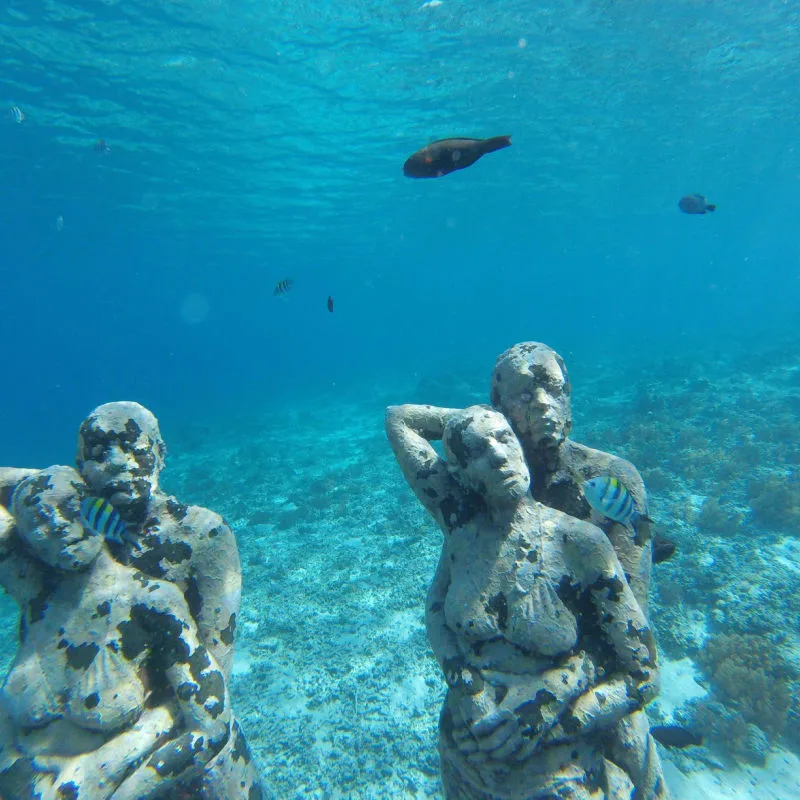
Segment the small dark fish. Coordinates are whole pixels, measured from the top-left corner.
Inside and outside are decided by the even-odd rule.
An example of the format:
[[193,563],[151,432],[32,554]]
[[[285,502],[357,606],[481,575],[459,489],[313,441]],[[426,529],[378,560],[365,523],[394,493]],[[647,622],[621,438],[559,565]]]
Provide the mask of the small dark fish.
[[127,542],[140,549],[142,548],[112,505],[105,499],[94,497],[85,497],[80,503],[80,515],[85,527],[111,541],[119,543]]
[[703,737],[694,733],[683,727],[678,725],[652,726],[649,733],[661,744],[670,747],[681,748],[691,746],[699,746],[703,744]]
[[294,283],[294,280],[290,278],[286,278],[279,281],[276,285],[274,291],[274,295],[280,295],[284,294],[290,290]]
[[334,309],[334,302],[332,297],[328,295],[327,304],[328,311],[332,313]]
[[105,155],[111,152],[111,148],[104,139],[101,138],[96,141],[93,146],[93,150],[100,155]]
[[675,542],[659,535],[653,536],[652,559],[652,564],[658,564],[669,559],[676,552],[677,546]]
[[408,158],[403,167],[404,175],[411,178],[436,178],[470,166],[482,156],[511,145],[511,135],[506,135],[484,139],[462,138],[449,138],[436,141],[416,152]]
[[681,198],[678,204],[679,208],[683,213],[690,214],[704,214],[715,211],[716,205],[707,203],[706,197],[699,194],[690,194]]

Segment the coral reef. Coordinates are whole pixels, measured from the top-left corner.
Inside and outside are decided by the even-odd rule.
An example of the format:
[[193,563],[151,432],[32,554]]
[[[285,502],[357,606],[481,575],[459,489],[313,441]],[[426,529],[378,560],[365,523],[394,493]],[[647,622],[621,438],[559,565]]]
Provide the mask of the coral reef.
[[798,677],[798,672],[782,657],[780,647],[764,636],[737,633],[733,634],[718,634],[707,641],[698,656],[698,663],[710,679],[714,695],[729,707],[738,710],[745,722],[757,725],[764,733],[773,738],[780,736],[785,730],[792,701],[792,687]]
[[739,533],[743,515],[734,510],[726,510],[715,497],[707,497],[696,520],[697,527],[701,533],[728,536],[734,536]]
[[772,529],[778,529],[800,535],[800,476],[791,473],[787,475],[774,472],[764,479],[753,478],[748,481],[747,488],[748,498],[752,511],[754,521]]
[[765,764],[770,748],[769,740],[763,730],[753,723],[748,723],[741,712],[731,710],[723,703],[705,698],[690,700],[679,714],[678,720],[707,741],[736,759],[761,766]]

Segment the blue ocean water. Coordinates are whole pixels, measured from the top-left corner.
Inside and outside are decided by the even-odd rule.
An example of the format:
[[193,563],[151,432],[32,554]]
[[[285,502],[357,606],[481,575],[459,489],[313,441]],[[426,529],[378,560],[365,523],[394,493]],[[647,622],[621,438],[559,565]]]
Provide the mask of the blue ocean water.
[[[163,482],[170,492],[223,513],[236,530],[246,570],[238,711],[277,797],[438,797],[435,733],[442,684],[423,637],[424,592],[436,563],[439,536],[402,481],[383,435],[383,406],[398,402],[486,403],[495,356],[519,340],[545,341],[565,357],[573,383],[577,439],[635,460],[649,482],[654,505],[681,541],[681,559],[662,568],[684,592],[665,598],[656,572],[656,604],[668,655],[678,665],[701,647],[680,627],[710,625],[732,601],[722,579],[707,595],[691,578],[716,562],[725,576],[737,575],[748,554],[765,560],[745,590],[791,606],[781,634],[795,645],[798,614],[797,420],[800,247],[795,231],[800,185],[800,4],[775,0],[638,2],[623,0],[531,2],[191,2],[9,0],[0,8],[1,338],[5,381],[0,401],[0,465],[73,464],[77,427],[94,406],[113,400],[138,400],[158,415],[170,454]],[[434,138],[512,134],[512,146],[439,180],[415,181],[402,176],[403,160]],[[676,798],[686,774],[705,768],[739,798],[736,781],[773,788],[770,797],[800,798],[796,761],[781,767],[789,782],[776,794],[774,777],[710,757],[675,768]],[[776,476],[786,514],[759,516],[748,481]],[[697,525],[708,496],[742,520],[734,537]],[[718,210],[703,216],[681,215],[676,202],[691,191],[705,194]],[[771,738],[775,759],[794,757],[800,737],[782,730]],[[762,583],[780,562],[788,595]],[[381,750],[397,720],[414,734]],[[655,444],[646,449],[647,414],[657,414]],[[347,698],[345,711],[316,712],[331,698]],[[728,456],[734,462],[727,480],[710,471]],[[763,636],[765,631],[723,619],[728,629]],[[745,442],[759,451],[738,461],[731,455]],[[296,281],[286,296],[272,295],[278,280]],[[270,696],[270,721],[251,685]],[[319,749],[303,755],[310,724]],[[681,400],[653,406],[653,396]]]

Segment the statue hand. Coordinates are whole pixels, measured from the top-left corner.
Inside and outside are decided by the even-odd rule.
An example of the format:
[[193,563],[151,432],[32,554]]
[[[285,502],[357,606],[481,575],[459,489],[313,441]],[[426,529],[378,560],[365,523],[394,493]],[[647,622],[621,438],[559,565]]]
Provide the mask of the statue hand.
[[476,674],[471,681],[452,686],[447,701],[452,722],[451,739],[463,756],[476,762],[488,759],[505,760],[518,750],[522,744],[519,719],[512,709],[496,702],[494,687],[486,683]]

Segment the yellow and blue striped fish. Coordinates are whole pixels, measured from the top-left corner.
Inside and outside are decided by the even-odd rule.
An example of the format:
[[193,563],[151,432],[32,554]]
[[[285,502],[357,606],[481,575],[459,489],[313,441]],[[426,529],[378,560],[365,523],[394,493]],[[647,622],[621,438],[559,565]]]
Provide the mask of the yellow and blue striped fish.
[[587,501],[592,508],[599,513],[621,524],[634,526],[641,518],[650,521],[648,517],[637,510],[632,496],[626,487],[617,479],[611,476],[603,476],[593,478],[582,483],[582,490]]
[[94,497],[85,497],[80,504],[80,515],[85,526],[95,533],[102,536],[111,541],[119,543],[127,542],[133,545],[138,549],[142,548],[112,505],[105,499]]

